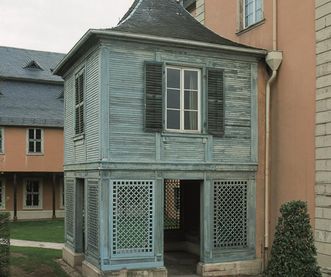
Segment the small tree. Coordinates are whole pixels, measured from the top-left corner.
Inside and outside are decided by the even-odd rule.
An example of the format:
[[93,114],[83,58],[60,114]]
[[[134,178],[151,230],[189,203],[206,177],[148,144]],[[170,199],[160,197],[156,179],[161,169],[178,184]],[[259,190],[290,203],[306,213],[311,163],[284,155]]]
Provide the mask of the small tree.
[[4,277],[9,276],[9,265],[10,245],[10,239],[9,224],[9,220],[10,214],[8,213],[0,213],[0,276]]
[[271,253],[271,257],[266,271],[264,276],[273,277],[279,276],[286,277],[317,277],[322,276],[316,261],[316,250],[314,243],[313,235],[307,210],[307,206],[305,202],[301,201],[292,201],[282,205],[280,209],[281,216],[279,217]]

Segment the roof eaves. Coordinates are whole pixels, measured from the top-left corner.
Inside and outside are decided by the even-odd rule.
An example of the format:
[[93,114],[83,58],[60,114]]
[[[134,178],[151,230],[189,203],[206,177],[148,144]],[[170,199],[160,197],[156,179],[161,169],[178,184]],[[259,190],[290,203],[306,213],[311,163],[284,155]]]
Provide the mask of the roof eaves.
[[267,55],[268,50],[250,47],[233,46],[211,43],[202,42],[190,40],[173,38],[167,37],[162,37],[150,35],[140,34],[136,34],[124,32],[108,30],[94,30],[96,29],[90,31],[97,36],[106,36],[133,39],[147,40],[174,44],[196,46],[194,47],[212,48],[222,50],[238,52],[257,55],[259,56],[263,56]]
[[0,75],[0,80],[18,81],[29,82],[33,83],[48,84],[62,84],[65,82],[62,80],[57,80],[41,79],[21,77],[16,77],[4,75]]
[[157,36],[124,32],[108,30],[98,29],[89,29],[84,35],[75,45],[54,69],[53,74],[56,75],[62,76],[68,67],[70,63],[78,53],[82,47],[84,47],[94,35],[97,40],[97,38],[108,37],[112,37],[126,39],[148,40],[150,41],[162,43],[170,43],[173,45],[185,45],[187,46],[204,48],[215,49],[226,51],[230,51],[245,54],[250,54],[262,57],[267,56],[268,50],[250,47],[233,46],[218,44],[202,42],[197,41]]
[[66,66],[74,56],[78,53],[80,48],[82,47],[87,44],[87,43],[92,37],[95,33],[93,29],[89,29],[82,37],[74,46],[64,57],[56,66],[53,70],[53,75],[63,76],[64,71]]

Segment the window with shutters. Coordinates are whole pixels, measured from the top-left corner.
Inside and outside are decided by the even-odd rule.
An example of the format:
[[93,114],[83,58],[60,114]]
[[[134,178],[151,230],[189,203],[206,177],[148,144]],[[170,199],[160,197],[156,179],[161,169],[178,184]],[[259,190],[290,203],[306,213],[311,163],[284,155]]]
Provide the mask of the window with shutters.
[[84,101],[85,81],[85,72],[83,68],[76,76],[75,81],[75,133],[76,135],[80,135],[84,133]]
[[29,128],[27,131],[28,143],[27,141],[28,147],[28,153],[31,154],[39,154],[43,153],[43,130],[39,128]]
[[0,209],[4,209],[5,207],[5,187],[4,182],[1,178],[0,181]]
[[166,130],[192,132],[200,132],[200,126],[201,117],[200,106],[200,70],[194,69],[175,67],[166,67],[166,100],[165,109],[166,107],[165,118]]
[[[206,90],[202,92],[201,77],[202,74],[200,69],[189,68],[178,66],[165,66],[160,62],[145,62],[145,102],[144,127],[146,132],[161,132],[164,130],[171,132],[194,133],[207,132],[212,135],[222,137],[224,134],[224,100],[223,69],[207,68]],[[202,93],[206,94],[206,102],[201,102],[202,97]],[[202,117],[202,110],[208,111],[207,117]],[[202,130],[202,125],[207,127]]]
[[38,179],[26,179],[24,185],[24,208],[33,208],[33,209],[37,208],[42,208],[42,188],[41,181]]
[[4,129],[0,127],[0,154],[3,153],[4,153]]

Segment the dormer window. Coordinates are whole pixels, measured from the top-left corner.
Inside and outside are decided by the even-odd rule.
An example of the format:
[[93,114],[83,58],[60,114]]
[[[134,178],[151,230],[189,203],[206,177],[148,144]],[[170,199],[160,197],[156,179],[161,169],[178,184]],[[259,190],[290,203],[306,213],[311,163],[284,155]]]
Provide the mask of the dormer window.
[[43,68],[34,60],[30,61],[25,67],[24,65],[24,69],[28,69],[39,70],[43,70]]

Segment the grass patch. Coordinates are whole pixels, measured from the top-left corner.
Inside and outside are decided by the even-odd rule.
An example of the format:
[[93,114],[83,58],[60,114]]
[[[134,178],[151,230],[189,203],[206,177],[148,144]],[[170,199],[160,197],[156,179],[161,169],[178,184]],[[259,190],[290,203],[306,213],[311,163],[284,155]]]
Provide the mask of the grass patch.
[[28,240],[34,241],[51,242],[64,243],[64,220],[45,220],[41,221],[26,221],[10,222],[10,235],[11,239]]
[[39,248],[19,247],[11,246],[10,249],[11,249],[10,264],[11,276],[41,276],[68,277],[68,275],[64,272],[60,266],[55,260],[61,258],[62,252],[61,250],[45,249]]

